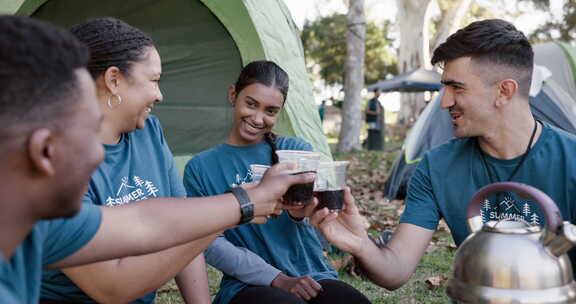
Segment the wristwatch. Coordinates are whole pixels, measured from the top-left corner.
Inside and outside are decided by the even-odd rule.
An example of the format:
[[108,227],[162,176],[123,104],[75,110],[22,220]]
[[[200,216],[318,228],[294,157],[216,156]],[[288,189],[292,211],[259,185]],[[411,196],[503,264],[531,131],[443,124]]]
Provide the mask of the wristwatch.
[[240,220],[239,225],[247,223],[251,221],[254,217],[254,203],[250,199],[246,191],[241,187],[234,187],[229,190],[236,198],[240,206],[241,217]]

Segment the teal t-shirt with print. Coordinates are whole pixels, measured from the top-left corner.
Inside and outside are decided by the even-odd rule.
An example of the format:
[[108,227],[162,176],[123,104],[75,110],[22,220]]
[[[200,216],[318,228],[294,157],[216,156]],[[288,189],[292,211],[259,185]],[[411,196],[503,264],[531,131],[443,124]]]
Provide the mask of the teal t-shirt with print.
[[[16,250],[9,260],[5,260],[0,263],[0,303],[38,303],[40,296],[41,280],[43,267],[55,264],[77,251],[91,240],[99,228],[101,221],[101,210],[97,206],[83,205],[77,215],[71,218],[41,221],[36,224],[26,238]],[[10,297],[17,302],[9,302]]]
[[[123,135],[118,144],[114,145],[104,145],[105,151],[105,158],[101,165],[92,176],[88,190],[83,199],[85,203],[110,207],[119,206],[140,201],[148,198],[161,197],[185,197],[186,193],[180,176],[175,165],[172,154],[165,141],[163,131],[159,122],[156,117],[150,116],[145,123],[145,127]],[[42,298],[48,300],[71,301],[86,303],[96,303],[59,270],[53,271],[45,271],[43,275]],[[155,291],[132,303],[147,304],[154,302]]]
[[[228,230],[223,234],[233,245],[249,249],[270,264],[289,276],[296,277],[308,275],[314,280],[331,279],[337,279],[337,273],[325,260],[320,242],[313,227],[293,221],[286,211],[281,216],[275,219],[269,219],[266,224],[249,224]],[[224,193],[232,187],[252,181],[250,169],[250,164],[259,164],[268,165],[272,164],[271,155],[271,148],[268,143],[263,142],[248,146],[234,146],[227,144],[222,144],[199,154],[187,163],[184,175],[184,184],[189,197],[211,196]],[[220,304],[227,303],[241,290],[248,285],[230,276],[224,275],[217,295],[213,302]],[[303,140],[292,137],[280,137],[277,142],[277,150],[312,150],[311,146]]]
[[[455,243],[459,246],[469,234],[466,222],[466,213],[470,199],[482,187],[497,181],[506,181],[523,156],[508,160],[494,158],[476,148],[476,138],[453,139],[453,140],[428,152],[418,166],[410,181],[405,211],[400,222],[413,224],[431,230],[435,230],[440,219],[444,218],[450,229]],[[576,224],[576,140],[575,136],[544,123],[543,131],[514,177],[512,181],[530,185],[546,193],[557,205],[564,220]],[[484,222],[502,219],[519,220],[530,224],[543,226],[545,221],[542,211],[532,201],[521,198],[514,193],[502,193],[498,195],[493,195],[483,202],[481,213]],[[482,160],[480,153],[484,153],[489,169],[496,174],[495,180],[491,181]],[[574,268],[576,265],[576,250],[570,250],[569,255]]]

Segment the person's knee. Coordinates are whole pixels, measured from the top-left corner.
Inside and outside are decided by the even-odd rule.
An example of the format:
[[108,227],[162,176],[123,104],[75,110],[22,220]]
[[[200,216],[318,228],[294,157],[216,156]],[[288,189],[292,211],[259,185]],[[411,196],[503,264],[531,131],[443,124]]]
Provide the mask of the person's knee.
[[229,303],[234,304],[257,304],[261,303],[286,304],[306,304],[306,302],[293,294],[277,288],[260,286],[256,286],[252,287],[247,287],[237,294],[237,296]]
[[322,280],[318,282],[322,285],[323,290],[317,297],[309,302],[311,304],[322,304],[326,303],[337,304],[341,303],[370,304],[370,300],[359,291],[350,285],[344,282],[337,280]]

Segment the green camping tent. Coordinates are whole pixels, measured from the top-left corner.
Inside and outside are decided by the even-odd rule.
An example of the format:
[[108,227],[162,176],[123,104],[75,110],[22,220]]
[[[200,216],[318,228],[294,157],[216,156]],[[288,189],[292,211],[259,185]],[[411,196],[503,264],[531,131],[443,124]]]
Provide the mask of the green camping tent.
[[[307,140],[319,151],[329,157],[330,153],[313,100],[312,90],[306,70],[298,31],[283,0],[165,0],[161,1],[145,0],[125,0],[121,1],[107,0],[90,1],[66,0],[0,0],[0,12],[36,17],[66,27],[91,17],[112,16],[123,20],[149,33],[155,41],[163,60],[163,77],[161,83],[165,101],[157,105],[153,113],[159,117],[164,127],[168,142],[175,155],[189,155],[204,150],[224,141],[228,134],[232,118],[232,111],[226,97],[227,89],[235,80],[243,64],[259,59],[273,60],[286,70],[290,77],[290,88],[285,108],[275,130],[278,134],[297,136]],[[184,161],[186,157],[178,159]]]

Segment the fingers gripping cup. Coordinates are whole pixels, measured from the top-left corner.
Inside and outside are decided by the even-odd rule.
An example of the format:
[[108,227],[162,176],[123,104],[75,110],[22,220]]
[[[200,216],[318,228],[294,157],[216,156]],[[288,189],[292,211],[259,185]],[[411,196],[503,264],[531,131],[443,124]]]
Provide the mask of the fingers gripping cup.
[[346,161],[336,161],[332,162],[320,162],[318,168],[314,191],[318,200],[317,210],[326,207],[330,210],[340,210],[343,208],[344,198],[344,190],[346,186],[347,168],[350,162]]
[[255,164],[251,164],[250,166],[251,170],[252,182],[259,183],[260,183],[261,180],[266,171],[270,166],[264,165]]
[[[293,150],[278,150],[276,153],[280,163],[285,162],[296,163],[296,168],[288,172],[291,174],[300,174],[317,171],[318,165],[321,155],[321,153],[317,152]],[[294,185],[290,187],[284,196],[284,203],[289,205],[298,204],[306,204],[310,202],[313,196],[314,182]]]

